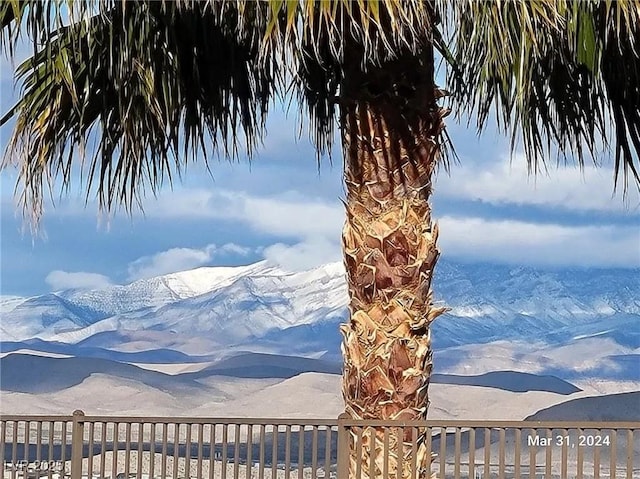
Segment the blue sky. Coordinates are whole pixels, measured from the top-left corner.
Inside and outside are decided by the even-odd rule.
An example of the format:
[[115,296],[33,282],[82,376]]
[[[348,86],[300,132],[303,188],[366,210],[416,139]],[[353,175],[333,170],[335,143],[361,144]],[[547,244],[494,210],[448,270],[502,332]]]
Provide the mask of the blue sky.
[[[203,266],[245,264],[265,259],[289,269],[302,269],[341,259],[340,236],[343,220],[342,159],[337,155],[332,166],[325,160],[318,171],[315,153],[305,134],[297,140],[297,117],[276,107],[269,121],[264,147],[251,164],[212,161],[213,179],[201,165],[189,167],[182,183],[175,184],[172,191],[167,184],[156,198],[146,196],[144,215],[137,213],[131,218],[120,211],[108,222],[98,217],[95,202],[84,207],[84,196],[76,187],[53,208],[48,204],[43,223],[46,238],[33,238],[24,226],[13,200],[16,171],[7,169],[0,176],[2,295],[33,295],[71,287],[98,287],[109,283],[124,284],[137,279]],[[549,174],[529,179],[522,155],[517,153],[510,165],[508,141],[491,129],[478,140],[474,129],[450,121],[448,128],[462,162],[452,167],[450,175],[440,170],[435,181],[434,216],[440,227],[440,247],[444,257],[452,260],[523,264],[535,266],[640,267],[640,207],[637,193],[632,192],[625,203],[619,193],[613,196],[612,161],[605,158],[603,168],[550,167]],[[16,98],[8,62],[2,58],[0,62],[0,111],[4,112]],[[5,126],[0,132],[3,149],[10,132]]]

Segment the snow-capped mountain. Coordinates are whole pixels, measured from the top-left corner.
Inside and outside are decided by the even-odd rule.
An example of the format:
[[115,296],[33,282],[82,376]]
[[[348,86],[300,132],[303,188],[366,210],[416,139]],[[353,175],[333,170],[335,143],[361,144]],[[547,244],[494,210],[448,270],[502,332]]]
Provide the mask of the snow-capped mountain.
[[282,271],[268,267],[264,261],[252,265],[236,267],[218,267],[201,268],[169,274],[148,279],[139,280],[127,285],[122,286],[116,285],[97,290],[69,290],[56,293],[61,297],[76,304],[90,305],[108,316],[148,308],[158,308],[170,303],[198,296],[231,285],[239,278],[252,275],[256,273],[265,274],[282,274]]
[[[4,297],[0,299],[1,322],[0,331],[2,341],[25,341],[33,338],[129,351],[164,347],[199,354],[210,354],[228,348],[249,348],[257,352],[286,349],[291,353],[310,354],[322,351],[337,353],[339,344],[337,324],[346,320],[348,300],[343,267],[339,262],[303,272],[288,272],[261,262],[241,267],[207,267],[137,281],[128,285],[91,290],[68,290],[30,298]],[[433,284],[437,298],[452,308],[451,312],[435,321],[433,337],[437,348],[507,339],[563,344],[568,341],[594,337],[607,338],[632,349],[640,347],[640,271],[600,269],[549,271],[493,265],[466,265],[440,261]]]

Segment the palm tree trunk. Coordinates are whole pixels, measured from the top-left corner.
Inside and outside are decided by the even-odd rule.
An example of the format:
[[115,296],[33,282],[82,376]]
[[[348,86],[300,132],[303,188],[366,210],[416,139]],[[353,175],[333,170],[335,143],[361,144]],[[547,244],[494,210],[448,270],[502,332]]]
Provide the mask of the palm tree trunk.
[[[342,236],[350,299],[350,322],[341,326],[343,337],[343,394],[347,413],[354,419],[426,419],[428,403],[428,386],[432,368],[432,354],[429,324],[446,309],[434,306],[430,287],[433,271],[439,254],[436,244],[438,229],[432,222],[429,201],[432,175],[439,156],[439,141],[445,113],[435,103],[440,92],[435,88],[433,76],[433,54],[422,57],[407,55],[363,73],[357,63],[345,72],[341,93],[342,138],[345,160],[346,205],[347,217]],[[366,432],[361,453],[361,475],[357,478],[381,477],[383,469],[383,433],[378,429],[374,445]],[[407,429],[397,444],[395,435],[390,436],[388,469],[389,477],[429,477],[427,471],[411,476],[410,460],[398,465],[398,446],[405,457],[412,452],[411,433]],[[423,468],[430,453],[423,444],[418,448],[416,462],[419,470]],[[355,431],[351,440],[350,478],[356,478]]]

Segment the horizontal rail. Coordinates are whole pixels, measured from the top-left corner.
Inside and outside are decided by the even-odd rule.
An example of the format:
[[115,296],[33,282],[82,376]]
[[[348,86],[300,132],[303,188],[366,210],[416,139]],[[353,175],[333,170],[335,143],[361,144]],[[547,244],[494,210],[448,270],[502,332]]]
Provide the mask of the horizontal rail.
[[495,421],[491,420],[483,421],[449,420],[368,420],[344,419],[340,418],[339,423],[346,427],[437,427],[464,428],[518,428],[523,429],[538,428],[567,429],[640,429],[640,421],[617,422],[563,421]]
[[[120,424],[137,424],[141,423],[168,424],[217,424],[221,425],[246,424],[251,424],[255,426],[270,426],[276,424],[280,426],[338,426],[338,421],[334,419],[293,419],[271,418],[252,418],[248,417],[230,418],[206,417],[154,416],[79,416],[78,421],[87,423],[94,422],[116,422]],[[42,421],[70,422],[74,421],[73,416],[7,416],[1,415],[0,421],[13,422],[44,422]]]
[[[248,417],[224,418],[217,417],[159,416],[97,416],[81,415],[77,420],[84,423],[97,422],[116,422],[122,424],[144,423],[167,424],[207,424],[230,425],[238,424],[296,426],[337,426],[339,422],[346,427],[364,426],[373,427],[439,427],[462,428],[521,428],[584,429],[640,429],[640,421],[614,421],[610,422],[602,421],[505,421],[483,420],[362,420],[349,418],[327,419],[254,418]],[[74,416],[13,415],[0,415],[0,420],[10,422],[52,422],[70,422],[74,421]]]
[[[306,426],[337,426],[339,422],[335,419],[295,419],[273,418],[251,418],[247,417],[237,418],[196,417],[142,416],[95,416],[81,415],[77,420],[84,423],[97,422],[116,422],[122,424],[144,423],[167,424],[213,424],[224,425],[247,424],[257,425]],[[10,422],[40,422],[44,421],[49,422],[53,421],[60,422],[73,422],[74,416],[34,416],[0,415],[0,420]]]
[[69,422],[73,421],[73,416],[57,415],[46,416],[44,415],[8,415],[0,414],[0,421],[13,422],[21,422],[25,421],[36,422]]

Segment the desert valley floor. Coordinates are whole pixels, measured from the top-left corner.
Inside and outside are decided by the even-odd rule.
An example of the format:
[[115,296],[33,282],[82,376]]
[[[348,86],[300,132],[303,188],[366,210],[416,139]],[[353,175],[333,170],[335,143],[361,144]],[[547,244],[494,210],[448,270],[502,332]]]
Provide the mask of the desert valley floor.
[[[220,417],[335,418],[343,411],[340,374],[305,372],[286,378],[253,378],[224,375],[203,375],[198,379],[187,382],[183,378],[206,370],[212,363],[135,364],[111,363],[111,369],[85,375],[84,370],[102,370],[91,365],[92,359],[78,359],[86,368],[74,368],[72,363],[58,363],[67,358],[21,349],[10,354],[3,353],[4,369],[19,358],[41,369],[37,372],[50,377],[64,373],[68,386],[57,390],[25,392],[3,390],[0,402],[2,414],[69,414],[76,409],[81,409],[87,414],[116,414]],[[535,415],[537,420],[640,420],[640,382],[601,380],[566,381],[504,371],[488,375],[466,376],[475,380],[460,381],[461,375],[438,375],[430,387],[429,418],[459,420],[521,420]],[[118,367],[133,366],[140,374],[135,379],[119,373]],[[535,383],[548,385],[542,391]],[[527,383],[532,390],[522,391]],[[5,387],[9,387],[9,378],[5,378]]]

